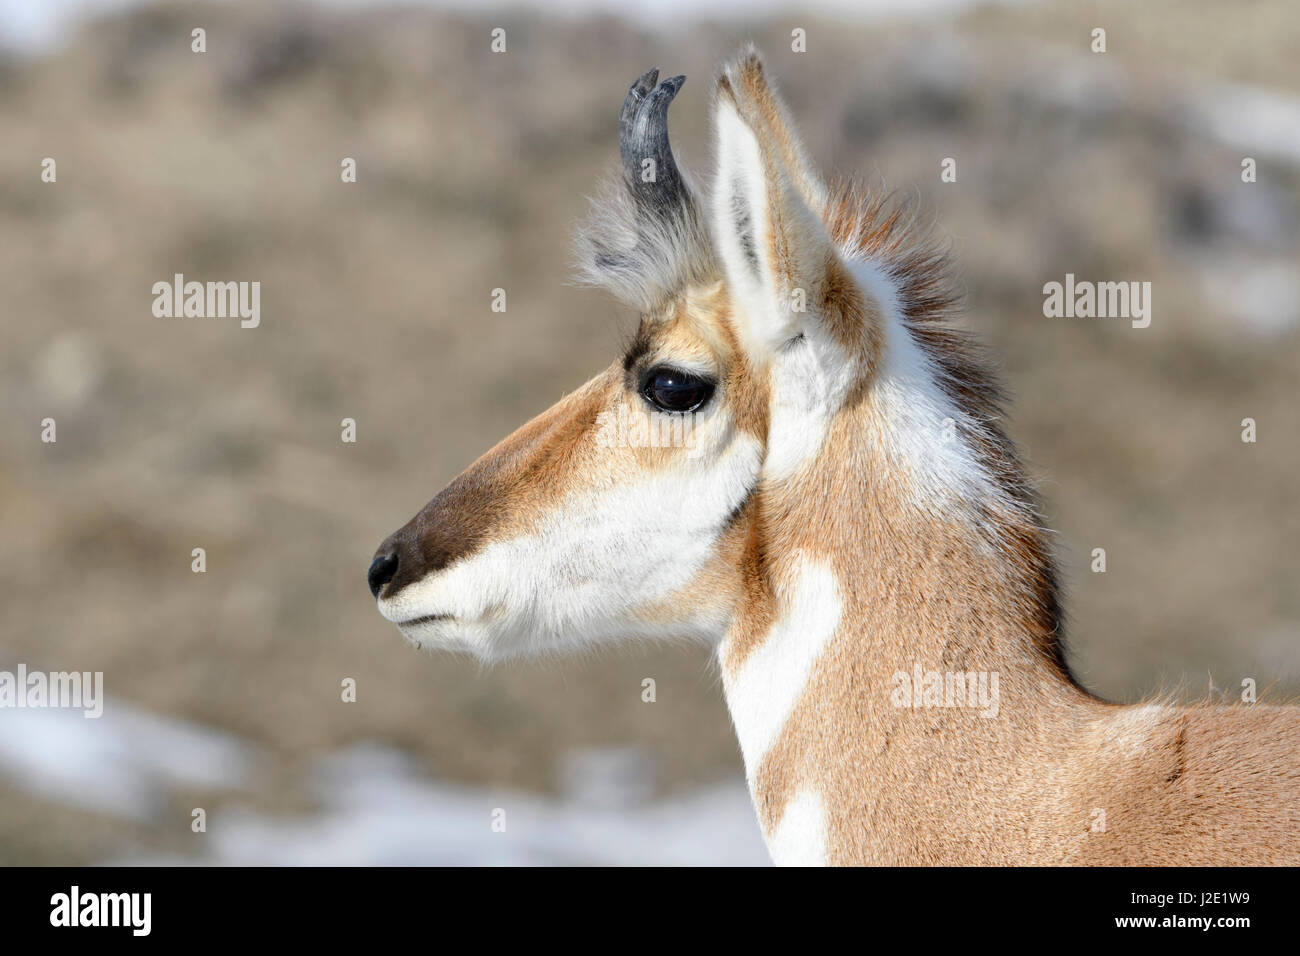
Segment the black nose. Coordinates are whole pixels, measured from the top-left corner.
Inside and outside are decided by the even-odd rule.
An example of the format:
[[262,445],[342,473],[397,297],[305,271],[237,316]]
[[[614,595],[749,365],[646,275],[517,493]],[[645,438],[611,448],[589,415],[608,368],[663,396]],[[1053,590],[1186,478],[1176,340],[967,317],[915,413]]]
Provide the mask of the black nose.
[[399,565],[399,558],[396,549],[377,555],[373,560],[368,572],[368,582],[371,593],[377,598],[382,587],[393,579],[397,573]]

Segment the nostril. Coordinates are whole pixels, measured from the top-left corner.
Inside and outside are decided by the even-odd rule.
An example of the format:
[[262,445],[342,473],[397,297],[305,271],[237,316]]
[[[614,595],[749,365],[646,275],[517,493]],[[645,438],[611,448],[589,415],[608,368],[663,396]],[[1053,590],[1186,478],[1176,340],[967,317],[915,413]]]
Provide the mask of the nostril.
[[377,598],[382,587],[393,579],[398,571],[399,559],[396,550],[376,556],[369,567],[368,580],[370,591]]

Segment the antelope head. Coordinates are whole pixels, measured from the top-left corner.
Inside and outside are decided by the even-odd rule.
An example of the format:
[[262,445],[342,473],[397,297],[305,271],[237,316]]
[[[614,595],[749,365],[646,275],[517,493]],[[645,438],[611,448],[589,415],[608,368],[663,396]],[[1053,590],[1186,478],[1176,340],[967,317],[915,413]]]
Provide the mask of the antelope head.
[[828,434],[841,410],[861,400],[882,348],[875,292],[833,240],[827,189],[813,170],[757,55],[751,52],[724,68],[716,79],[712,110],[718,162],[710,200],[706,205],[675,162],[667,133],[667,111],[685,78],[659,79],[654,69],[639,78],[626,95],[619,124],[623,177],[578,239],[581,274],[640,310],[640,326],[629,348],[604,371],[488,451],[380,545],[367,575],[380,612],[417,645],[466,651],[488,660],[569,650],[619,638],[686,638],[717,642],[752,598],[757,564],[766,560],[755,533],[764,496],[829,453]]

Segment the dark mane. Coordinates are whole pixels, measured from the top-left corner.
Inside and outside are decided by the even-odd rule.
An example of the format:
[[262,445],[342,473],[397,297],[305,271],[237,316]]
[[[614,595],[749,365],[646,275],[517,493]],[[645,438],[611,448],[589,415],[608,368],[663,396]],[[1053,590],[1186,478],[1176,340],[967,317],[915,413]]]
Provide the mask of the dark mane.
[[833,187],[825,221],[840,250],[851,258],[874,261],[894,281],[906,328],[936,370],[937,383],[964,415],[958,433],[1001,491],[1005,502],[981,503],[985,527],[994,529],[994,543],[1012,560],[1026,586],[1021,614],[1029,625],[1039,652],[1070,684],[1083,689],[1069,668],[1064,639],[1064,617],[1059,576],[1038,497],[1013,443],[1002,427],[1007,398],[989,353],[968,330],[952,324],[963,300],[947,246],[935,240],[917,213],[916,201],[872,193],[849,181]]

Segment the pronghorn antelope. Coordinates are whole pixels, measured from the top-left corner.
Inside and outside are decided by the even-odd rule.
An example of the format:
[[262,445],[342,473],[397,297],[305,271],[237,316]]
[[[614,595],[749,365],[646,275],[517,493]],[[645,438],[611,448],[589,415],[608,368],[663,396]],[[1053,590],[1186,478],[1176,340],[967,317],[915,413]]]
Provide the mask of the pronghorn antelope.
[[[379,547],[368,575],[380,611],[415,645],[457,649],[491,660],[566,651],[617,638],[692,637],[714,646],[760,825],[775,862],[786,864],[1242,864],[1300,862],[1300,709],[1268,706],[1117,706],[1092,696],[1073,679],[1064,655],[1056,571],[1032,489],[999,420],[999,390],[966,335],[948,324],[955,305],[943,257],[902,209],[848,186],[831,187],[817,174],[756,54],[750,50],[719,72],[712,109],[718,166],[707,206],[675,163],[667,135],[667,109],[685,79],[647,72],[630,88],[619,120],[623,181],[578,240],[583,273],[641,311],[636,339],[608,369],[491,449]],[[650,417],[691,416],[692,447],[598,440],[602,420],[621,409]],[[958,706],[979,675],[995,706]]]

